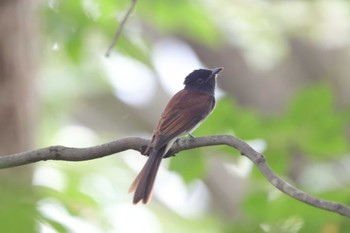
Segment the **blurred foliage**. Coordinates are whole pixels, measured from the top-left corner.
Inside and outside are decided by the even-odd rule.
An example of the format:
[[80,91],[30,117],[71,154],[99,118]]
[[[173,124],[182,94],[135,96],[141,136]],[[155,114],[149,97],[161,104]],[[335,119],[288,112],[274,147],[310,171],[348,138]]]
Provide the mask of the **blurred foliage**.
[[297,150],[317,160],[328,160],[334,157],[339,158],[339,155],[345,155],[349,150],[345,129],[348,124],[347,110],[336,110],[331,88],[325,84],[320,84],[308,87],[300,91],[287,107],[285,112],[278,116],[269,117],[260,115],[252,110],[240,107],[230,99],[222,99],[217,105],[215,110],[206,122],[206,126],[199,128],[196,132],[200,135],[207,135],[221,133],[229,133],[233,132],[241,138],[246,140],[260,138],[265,140],[268,145],[266,153],[273,159],[273,166],[277,165],[276,170],[283,172],[283,166],[293,150]]
[[3,179],[1,180],[0,199],[1,208],[0,212],[1,226],[1,231],[6,232],[12,233],[23,232],[34,233],[37,228],[35,222],[32,220],[37,218],[38,214],[35,208],[36,202],[38,198],[33,188],[29,185],[18,180],[11,180],[9,176],[7,180]]
[[[249,188],[239,206],[238,215],[235,219],[227,219],[223,214],[204,210],[199,216],[185,216],[158,203],[153,203],[148,207],[138,207],[140,212],[120,203],[131,198],[126,193],[134,173],[130,171],[129,166],[119,158],[103,159],[76,164],[66,163],[52,163],[38,166],[37,171],[46,167],[57,173],[58,177],[50,178],[50,184],[36,184],[35,188],[41,199],[37,203],[38,212],[28,213],[26,206],[36,202],[31,199],[17,207],[11,198],[11,194],[1,193],[0,198],[6,195],[9,206],[2,206],[1,218],[9,219],[8,226],[2,226],[3,232],[24,232],[25,219],[16,219],[16,224],[11,216],[35,216],[40,224],[41,232],[123,232],[123,221],[127,218],[133,220],[134,216],[144,218],[145,222],[132,222],[132,227],[143,227],[154,222],[160,226],[157,232],[272,232],[300,233],[313,232],[335,233],[346,232],[350,229],[349,221],[341,216],[314,208],[290,198],[271,187],[255,168],[249,176]],[[238,45],[252,66],[256,63],[269,63],[289,54],[286,42],[291,35],[325,45],[331,40],[343,38],[336,29],[342,32],[342,24],[335,20],[336,28],[325,23],[329,14],[347,18],[342,9],[350,9],[349,1],[212,1],[166,0],[162,1],[139,1],[118,42],[114,51],[134,58],[151,67],[150,51],[152,47],[152,37],[169,36],[185,38],[212,48],[220,46],[224,43]],[[91,96],[99,96],[113,91],[103,72],[94,62],[92,56],[100,56],[104,54],[121,18],[130,4],[130,0],[84,0],[78,1],[50,0],[41,7],[44,43],[50,51],[59,48],[54,54],[43,54],[49,61],[43,61],[43,66],[54,67],[54,73],[48,68],[42,72],[51,78],[43,81],[41,93],[43,107],[40,113],[38,141],[40,145],[49,145],[62,126],[71,120],[67,115],[81,106],[80,99],[89,102]],[[288,176],[295,153],[301,154],[307,163],[314,163],[340,161],[349,153],[349,144],[345,129],[349,126],[350,108],[336,108],[334,94],[327,82],[308,86],[300,90],[279,115],[267,116],[247,107],[243,107],[227,96],[219,100],[214,112],[196,132],[196,136],[215,134],[233,134],[245,140],[262,139],[268,146],[263,153],[274,171],[299,187],[300,183]],[[207,172],[207,153],[229,158],[233,164],[240,154],[228,147],[198,149],[182,153],[171,159],[169,168],[181,175],[187,185],[200,178],[205,179]],[[317,192],[316,196],[350,205],[349,189],[341,186]],[[46,208],[55,208],[59,210],[55,215],[49,215]],[[152,35],[142,32],[141,27],[151,27]],[[264,53],[265,58],[257,62],[255,53]],[[99,52],[91,50],[95,46]],[[98,143],[100,139],[92,142]]]
[[205,161],[202,157],[201,155],[202,154],[197,151],[184,151],[179,156],[172,159],[171,160],[170,164],[169,169],[175,171],[182,176],[184,180],[186,183],[190,183],[195,180],[199,178],[203,178],[206,170]]
[[[335,108],[334,95],[329,86],[324,83],[307,87],[300,91],[287,107],[285,112],[277,116],[270,117],[262,116],[250,109],[242,108],[230,99],[222,99],[217,105],[215,110],[206,122],[205,126],[201,127],[195,132],[199,135],[206,135],[233,132],[241,138],[246,140],[260,138],[266,141],[268,148],[264,151],[267,161],[278,174],[284,174],[288,173],[290,161],[295,150],[314,161],[332,161],[332,159],[339,159],[347,154],[349,150],[348,139],[345,130],[349,123],[348,109],[341,110]],[[244,212],[240,217],[237,224],[230,226],[227,232],[258,232],[256,226],[260,225],[267,232],[328,232],[328,228],[335,228],[334,232],[345,232],[350,223],[341,217],[322,211],[316,214],[314,209],[283,194],[271,187],[267,190],[265,185],[261,185],[261,175],[257,170],[253,173],[256,178],[250,192],[244,199],[241,208]],[[319,197],[347,204],[350,203],[350,192],[346,187],[318,194]],[[181,165],[178,171],[182,176],[187,175],[181,171]],[[232,155],[231,151],[227,153],[226,148],[224,153]]]

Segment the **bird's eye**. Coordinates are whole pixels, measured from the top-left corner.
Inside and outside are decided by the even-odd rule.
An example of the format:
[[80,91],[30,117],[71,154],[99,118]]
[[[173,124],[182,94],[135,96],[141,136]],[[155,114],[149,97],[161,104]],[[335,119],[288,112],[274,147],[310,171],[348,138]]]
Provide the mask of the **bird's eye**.
[[196,80],[197,84],[203,84],[204,82],[204,80],[202,79],[198,79]]

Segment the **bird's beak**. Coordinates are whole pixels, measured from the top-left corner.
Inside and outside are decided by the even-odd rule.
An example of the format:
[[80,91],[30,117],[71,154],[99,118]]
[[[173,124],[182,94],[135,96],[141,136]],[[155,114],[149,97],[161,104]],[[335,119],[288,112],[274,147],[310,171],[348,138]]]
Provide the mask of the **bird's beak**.
[[223,67],[220,67],[212,69],[212,75],[215,75],[221,72],[224,68]]
[[222,67],[217,67],[219,68],[215,68],[211,70],[212,72],[210,76],[208,77],[207,81],[211,79],[211,78],[215,78],[217,74],[221,72],[224,68]]

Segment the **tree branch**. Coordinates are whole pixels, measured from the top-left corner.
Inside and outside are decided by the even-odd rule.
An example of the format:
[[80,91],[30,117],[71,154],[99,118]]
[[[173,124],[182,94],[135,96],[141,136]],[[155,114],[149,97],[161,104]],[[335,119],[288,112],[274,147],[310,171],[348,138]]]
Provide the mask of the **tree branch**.
[[112,42],[108,48],[105,54],[106,57],[109,57],[111,51],[115,45],[117,41],[120,36],[123,29],[129,16],[133,10],[136,4],[137,0],[131,0],[131,3],[128,10],[122,20],[113,38]]
[[[239,139],[229,135],[215,135],[184,140],[180,140],[171,147],[171,155],[181,151],[201,147],[219,145],[226,145],[234,148],[253,162],[268,181],[279,190],[296,199],[312,206],[322,209],[337,213],[350,218],[350,207],[342,204],[321,199],[310,195],[294,187],[275,174],[266,162],[264,156],[256,151],[246,143]],[[151,141],[138,137],[129,137],[92,147],[84,148],[73,148],[61,146],[53,146],[31,151],[16,154],[0,156],[0,168],[8,168],[32,163],[40,161],[53,160],[76,161],[92,160],[131,149],[143,153],[145,147]]]

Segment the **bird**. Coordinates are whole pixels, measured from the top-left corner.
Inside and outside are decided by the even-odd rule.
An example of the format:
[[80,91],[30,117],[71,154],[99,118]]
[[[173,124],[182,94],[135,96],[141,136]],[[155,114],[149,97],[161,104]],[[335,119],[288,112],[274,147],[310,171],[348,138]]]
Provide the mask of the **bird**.
[[211,69],[197,69],[190,73],[184,80],[184,88],[175,94],[170,100],[166,106],[153,133],[152,139],[146,150],[149,155],[147,160],[144,166],[130,187],[129,194],[134,192],[133,203],[137,205],[141,200],[144,205],[150,201],[154,183],[160,163],[163,158],[167,153],[177,139],[181,136],[188,135],[192,137],[191,132],[195,130],[208,116],[214,108],[215,104],[215,99],[214,95],[216,86],[216,81],[217,75],[224,69],[222,67]]

